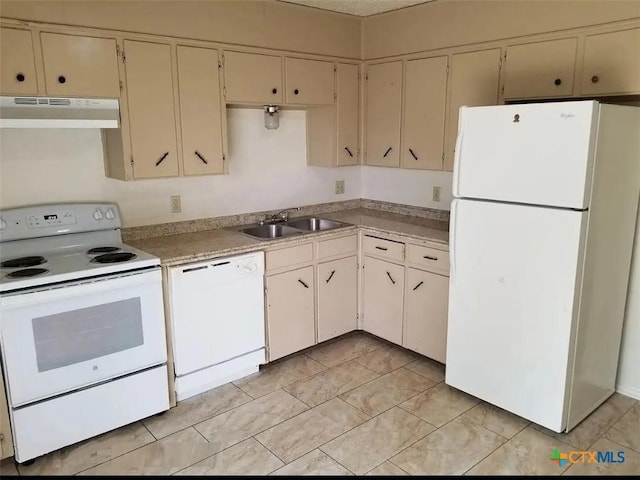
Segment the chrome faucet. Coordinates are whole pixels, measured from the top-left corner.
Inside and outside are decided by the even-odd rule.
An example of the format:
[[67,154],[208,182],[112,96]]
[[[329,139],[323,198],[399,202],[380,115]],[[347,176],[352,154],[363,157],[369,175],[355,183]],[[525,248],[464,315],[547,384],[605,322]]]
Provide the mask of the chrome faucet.
[[270,221],[270,222],[274,223],[275,222],[287,222],[289,218],[289,211],[299,211],[301,207],[292,207],[294,208],[290,208],[284,209],[271,216]]

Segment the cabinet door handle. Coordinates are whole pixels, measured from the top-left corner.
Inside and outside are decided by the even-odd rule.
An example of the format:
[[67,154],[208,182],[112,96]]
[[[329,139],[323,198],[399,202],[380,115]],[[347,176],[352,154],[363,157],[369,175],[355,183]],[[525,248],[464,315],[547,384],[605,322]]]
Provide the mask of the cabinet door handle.
[[349,148],[347,147],[344,148],[344,149],[348,154],[351,157],[353,157],[353,155]]
[[413,288],[414,291],[418,289],[422,284],[423,286],[423,283],[425,282],[421,281]]
[[383,158],[386,158],[389,153],[391,152],[392,148],[393,147],[389,147],[386,151],[383,156]]
[[273,95],[277,94],[277,90],[278,92],[277,88],[273,88],[272,90],[272,94],[275,94]]
[[308,286],[303,280],[299,279],[298,278],[298,282],[304,286],[305,288],[309,288]]
[[409,151],[413,158],[414,158],[417,162],[418,158],[411,148],[409,148]]
[[560,86],[562,84],[562,80],[560,78],[556,78],[554,82],[554,83],[556,86]]
[[160,165],[166,158],[169,154],[168,150],[167,152],[165,152],[155,164],[156,167]]
[[438,257],[428,256],[430,255],[426,255],[422,257],[425,259],[431,260],[433,261],[437,261],[438,259]]
[[66,77],[61,75],[58,77],[58,81],[61,85],[62,84],[66,83]]
[[16,76],[16,80],[19,82],[23,82],[25,79],[25,75],[22,73],[18,73]]
[[326,283],[329,283],[330,279],[331,280],[335,273],[335,270],[333,270],[328,278],[327,277]]
[[385,247],[375,246],[375,249],[386,251],[389,249]]
[[389,278],[393,285],[394,283],[394,286],[396,282],[392,277],[390,273],[391,272],[386,271],[388,272],[386,272]]
[[595,75],[591,77],[591,82],[594,83],[598,83],[599,79],[600,78],[596,75]]
[[299,94],[299,89],[294,89],[294,94],[297,95]]
[[194,153],[204,164],[208,164],[208,161],[197,151],[194,152]]

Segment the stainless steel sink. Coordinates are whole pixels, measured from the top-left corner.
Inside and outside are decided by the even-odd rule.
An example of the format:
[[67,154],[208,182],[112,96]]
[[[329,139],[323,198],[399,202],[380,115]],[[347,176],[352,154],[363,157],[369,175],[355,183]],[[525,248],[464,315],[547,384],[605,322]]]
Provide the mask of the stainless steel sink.
[[311,217],[309,218],[303,218],[291,220],[286,224],[295,228],[306,231],[321,231],[333,229],[345,225],[344,223],[322,218]]
[[283,237],[298,234],[305,233],[300,230],[286,225],[278,224],[267,224],[241,229],[240,231],[246,234],[263,239],[270,239]]

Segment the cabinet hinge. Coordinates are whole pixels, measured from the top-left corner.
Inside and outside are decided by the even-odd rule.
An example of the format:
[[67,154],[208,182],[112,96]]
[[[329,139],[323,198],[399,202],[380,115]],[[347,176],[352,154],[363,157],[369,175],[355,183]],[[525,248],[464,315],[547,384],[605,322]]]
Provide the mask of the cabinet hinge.
[[222,94],[225,98],[226,101],[226,86],[223,86],[222,90]]
[[119,87],[121,93],[123,90],[123,82],[121,81],[119,81]]
[[362,74],[358,73],[357,78],[359,80],[361,80],[361,75]]
[[226,161],[226,157],[223,153],[222,158],[223,159],[221,160]]
[[501,88],[501,94],[504,95],[504,84]]
[[334,101],[337,101],[337,93],[334,92]]
[[337,72],[337,67],[334,63],[334,72]]
[[507,57],[507,51],[505,50],[503,58],[504,58],[504,61],[506,61]]
[[133,167],[134,163],[134,159],[132,155],[130,157],[130,163]]
[[218,63],[218,68],[221,69],[222,67],[222,63],[220,60]]
[[365,77],[365,81],[368,81],[368,74],[366,74]]
[[122,54],[122,60],[123,64],[126,64],[126,54],[123,49]]

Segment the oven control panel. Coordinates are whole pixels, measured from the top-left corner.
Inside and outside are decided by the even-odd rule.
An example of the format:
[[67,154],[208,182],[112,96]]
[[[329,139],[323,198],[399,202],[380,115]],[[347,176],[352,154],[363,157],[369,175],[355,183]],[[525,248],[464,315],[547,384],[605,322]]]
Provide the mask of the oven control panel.
[[27,224],[29,228],[40,228],[52,226],[72,225],[77,223],[75,215],[70,211],[53,211],[37,215],[32,215],[27,218]]
[[53,204],[9,209],[0,211],[0,242],[15,240],[52,236],[66,234],[119,229],[121,225],[118,209],[115,204],[105,203],[67,203],[65,204]]

